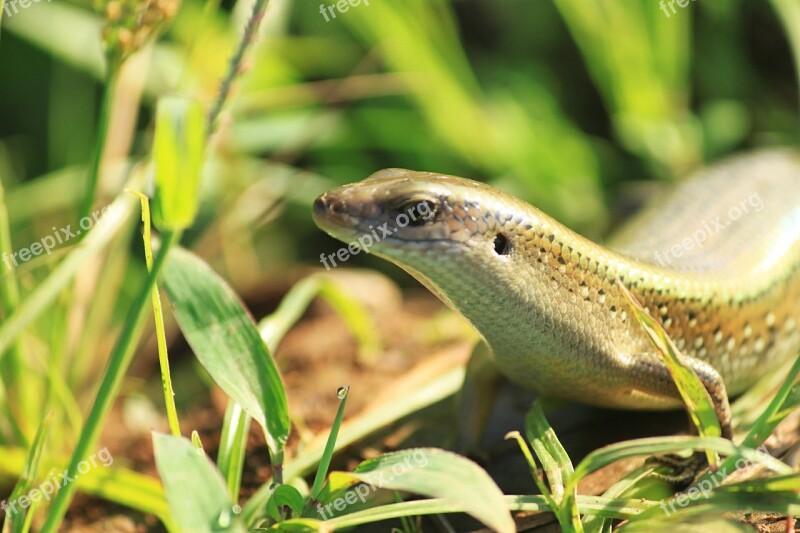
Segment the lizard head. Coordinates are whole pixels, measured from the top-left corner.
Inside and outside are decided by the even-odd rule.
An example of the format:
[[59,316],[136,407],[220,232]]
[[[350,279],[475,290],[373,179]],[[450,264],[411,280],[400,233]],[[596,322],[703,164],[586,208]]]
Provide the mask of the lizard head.
[[448,251],[453,254],[463,253],[469,249],[479,249],[488,256],[512,256],[518,226],[524,219],[522,211],[532,208],[511,196],[481,183],[448,175],[399,169],[385,169],[374,174],[363,181],[337,188],[318,197],[313,206],[313,217],[318,226],[334,237],[345,242],[357,244],[361,249],[399,260],[411,251]]
[[536,267],[528,252],[536,233],[546,232],[550,219],[534,208],[512,196],[478,182],[441,174],[397,169],[385,169],[360,182],[343,186],[323,194],[314,202],[313,217],[318,226],[334,237],[349,244],[350,251],[365,250],[389,260],[410,273],[446,303],[466,316],[484,334],[493,328],[484,322],[486,305],[495,301],[502,309],[523,306],[528,297],[524,281]]

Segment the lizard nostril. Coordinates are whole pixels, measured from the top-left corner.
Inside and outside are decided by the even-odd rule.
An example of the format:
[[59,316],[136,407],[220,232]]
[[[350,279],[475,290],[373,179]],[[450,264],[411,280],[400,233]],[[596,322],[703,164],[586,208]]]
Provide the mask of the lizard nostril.
[[340,215],[345,214],[347,203],[343,200],[332,200],[327,193],[317,197],[313,204],[312,208],[315,214],[322,216],[331,215]]
[[344,214],[346,210],[346,202],[342,200],[337,200],[330,203],[329,207],[331,214],[338,215]]

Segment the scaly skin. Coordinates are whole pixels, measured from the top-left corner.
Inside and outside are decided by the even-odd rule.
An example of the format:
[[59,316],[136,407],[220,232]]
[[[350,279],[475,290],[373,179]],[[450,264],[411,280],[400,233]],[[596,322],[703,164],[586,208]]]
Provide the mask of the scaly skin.
[[[629,312],[629,305],[615,282],[618,278],[664,327],[708,389],[728,435],[730,416],[725,389],[736,395],[800,351],[800,156],[789,152],[766,151],[733,158],[698,173],[678,187],[670,198],[639,216],[605,248],[582,237],[535,208],[503,192],[477,182],[434,173],[395,169],[382,170],[363,181],[324,193],[314,204],[314,220],[324,231],[345,242],[355,242],[365,235],[383,237],[368,250],[402,267],[472,323],[491,347],[495,364],[510,379],[545,394],[601,406],[636,409],[664,409],[680,405],[680,397],[660,357]],[[413,207],[430,208],[434,215],[403,227],[397,215]],[[691,236],[703,243],[692,246]]]

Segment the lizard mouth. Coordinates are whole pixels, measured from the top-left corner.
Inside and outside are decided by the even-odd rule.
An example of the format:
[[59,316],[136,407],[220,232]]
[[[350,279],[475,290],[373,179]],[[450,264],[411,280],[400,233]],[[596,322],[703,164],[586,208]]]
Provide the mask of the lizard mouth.
[[317,225],[337,238],[356,236],[362,228],[367,226],[370,222],[377,223],[377,222],[352,211],[354,206],[343,199],[336,197],[329,192],[320,196],[314,201],[312,211],[313,219]]

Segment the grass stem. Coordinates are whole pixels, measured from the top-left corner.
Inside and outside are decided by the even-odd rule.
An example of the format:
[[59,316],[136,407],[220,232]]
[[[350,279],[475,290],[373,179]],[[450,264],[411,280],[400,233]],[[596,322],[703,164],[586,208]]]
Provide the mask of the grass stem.
[[[147,306],[153,288],[170,250],[179,241],[180,232],[165,234],[146,281],[139,289],[124,322],[121,334],[112,351],[96,396],[78,441],[73,451],[67,471],[68,479],[78,476],[78,466],[91,452],[96,443],[105,420],[119,391],[123,379],[132,361],[138,339],[145,322]],[[77,487],[73,482],[62,487],[56,496],[41,531],[45,533],[54,533],[63,519]]]
[[109,62],[108,71],[104,86],[100,111],[98,118],[97,131],[87,176],[86,189],[83,201],[80,208],[78,221],[89,215],[96,197],[101,163],[107,140],[109,127],[117,84],[119,70],[117,62]]

